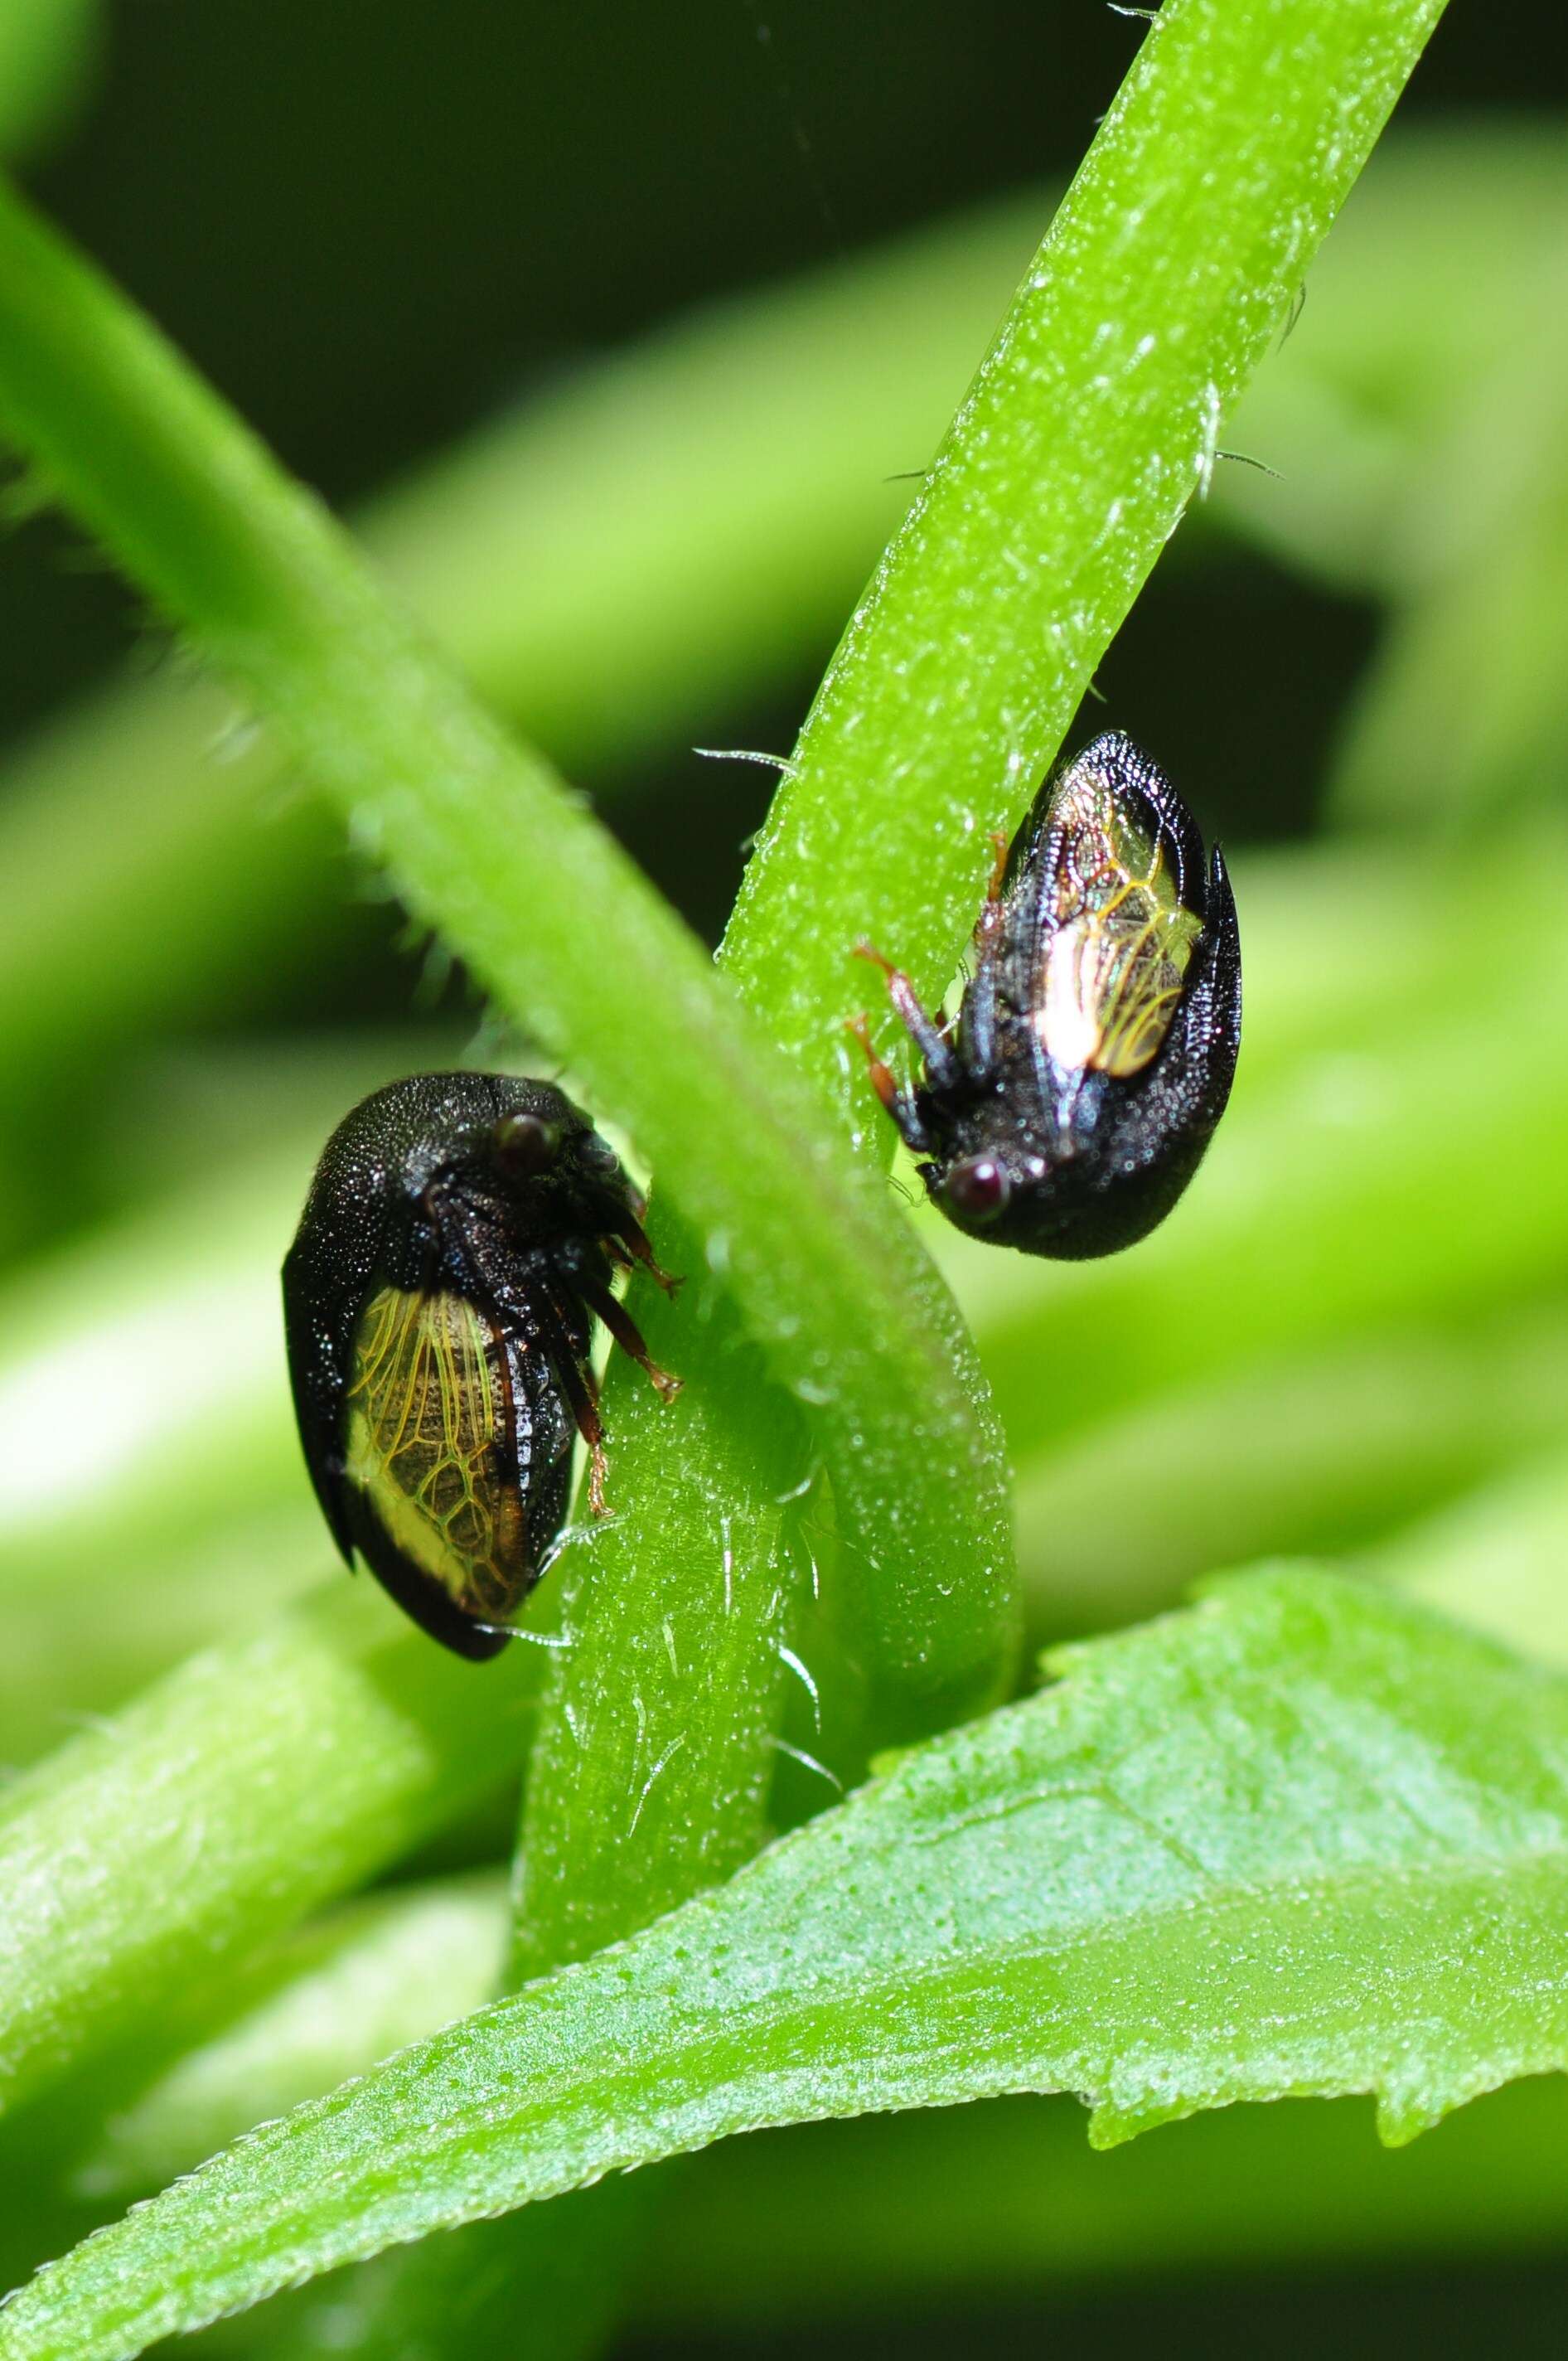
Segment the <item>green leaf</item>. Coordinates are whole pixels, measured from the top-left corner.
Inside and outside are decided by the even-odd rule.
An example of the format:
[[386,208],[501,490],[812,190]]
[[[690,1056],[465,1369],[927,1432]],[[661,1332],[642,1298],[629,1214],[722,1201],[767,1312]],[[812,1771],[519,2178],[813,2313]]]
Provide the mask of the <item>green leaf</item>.
[[[509,751],[308,508],[114,299],[19,217],[0,223],[8,323],[4,390],[14,417],[112,547],[291,728],[307,758],[400,874],[411,899],[631,1123],[688,1224],[690,1271],[708,1263],[817,1420],[848,1526],[874,1560],[883,1650],[926,1719],[991,1685],[1004,1653],[1009,1604],[995,1440],[952,1319],[779,1066],[734,1022],[685,941],[525,756]],[[1371,140],[1434,11],[1429,5],[1324,21],[1288,2],[1227,15],[1198,0],[1176,0],[1113,116],[1059,236],[1030,280],[908,536],[860,618],[801,762],[797,793],[730,947],[737,980],[782,1026],[796,1058],[834,1091],[851,881],[832,839],[866,789],[878,895],[957,943],[972,894],[972,845],[948,838],[929,877],[927,828],[942,839],[955,785],[931,759],[943,675],[925,661],[945,634],[959,670],[955,714],[970,763],[1030,757],[1208,467],[1222,402],[1245,372]],[[1120,394],[1083,418],[1083,463],[1060,471],[1060,419],[1042,424],[1041,393],[1071,415],[1106,313],[1154,290],[1157,333],[1091,383]],[[670,1820],[649,1891],[673,1899],[703,1853],[675,1829],[709,1794],[696,1746],[655,1807]],[[763,1587],[733,1654],[751,1739],[765,1739],[774,1634]],[[717,1565],[721,1460],[674,1424],[696,1542]],[[613,1763],[587,1842],[631,1800]],[[1234,184],[1222,216],[1212,210],[1212,149],[1223,137]],[[613,1671],[614,1603],[593,1585],[598,1639]],[[572,1751],[562,1744],[554,1820],[569,1835]],[[1137,191],[1157,165],[1168,189],[1146,235]],[[981,587],[996,645],[956,626]],[[611,1890],[597,1925],[616,1932],[641,1905]],[[643,1482],[628,1503],[647,1529],[661,1496]],[[724,1695],[704,1699],[712,1736],[722,1738]],[[1010,804],[1025,793],[1015,761],[1005,776]],[[735,1798],[753,1809],[754,1763]],[[1045,620],[1050,653],[1027,669]],[[1042,708],[1016,730],[1018,697]],[[1047,554],[1018,538],[1048,527]]]
[[1485,2089],[1568,2063],[1568,1686],[1402,1603],[1335,1577],[1287,1569],[1234,1581],[1180,1616],[1062,1654],[1057,1688],[904,1755],[883,1779],[631,1942],[533,1985],[243,2142],[41,2275],[0,2321],[6,2361],[107,2361],[350,2257],[763,2124],[1062,2087],[1085,2094],[1100,2145],[1210,2106],[1289,2094],[1376,2093],[1384,2136],[1401,2141]]
[[8,0],[0,12],[0,153],[13,159],[47,148],[61,127],[79,111],[93,80],[104,28],[99,0]]

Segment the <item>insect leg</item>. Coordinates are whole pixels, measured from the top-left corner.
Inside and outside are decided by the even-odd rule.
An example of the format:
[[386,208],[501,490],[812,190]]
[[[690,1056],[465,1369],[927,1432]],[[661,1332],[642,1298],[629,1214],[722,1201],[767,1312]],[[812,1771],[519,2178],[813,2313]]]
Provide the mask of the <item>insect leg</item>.
[[858,1041],[866,1057],[871,1084],[894,1121],[906,1146],[915,1153],[930,1153],[933,1144],[921,1119],[912,1093],[902,1089],[892,1071],[876,1052],[872,1042],[867,1017],[863,1012],[847,1022],[845,1029]]
[[855,954],[880,968],[886,978],[890,998],[925,1060],[928,1081],[938,1088],[949,1086],[958,1080],[957,1063],[940,1027],[925,1012],[907,976],[866,941],[856,945]]
[[574,1324],[569,1310],[561,1304],[553,1290],[545,1287],[535,1300],[539,1340],[558,1378],[579,1433],[590,1454],[589,1506],[595,1515],[606,1514],[604,1485],[607,1466],[602,1422],[598,1405],[598,1388],[592,1368],[573,1332]]
[[588,1278],[579,1278],[576,1284],[583,1300],[605,1324],[615,1342],[642,1369],[664,1401],[672,1400],[680,1390],[684,1380],[653,1363],[639,1328],[622,1303],[600,1281]]
[[682,1283],[681,1276],[665,1272],[657,1262],[650,1241],[639,1219],[623,1207],[618,1207],[612,1228],[607,1229],[606,1235],[610,1247],[628,1267],[635,1264],[644,1268],[666,1295],[674,1295]]

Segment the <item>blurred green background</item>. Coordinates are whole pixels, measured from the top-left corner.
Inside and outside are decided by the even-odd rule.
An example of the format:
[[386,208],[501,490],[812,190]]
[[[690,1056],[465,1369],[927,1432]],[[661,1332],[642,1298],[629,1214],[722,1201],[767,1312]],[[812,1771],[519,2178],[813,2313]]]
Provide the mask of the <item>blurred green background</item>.
[[[1554,14],[1453,10],[1313,277],[1300,322],[1223,439],[1278,473],[1223,463],[1100,673],[1102,718],[1139,737],[1237,857],[1250,1005],[1236,1110],[1179,1220],[1125,1267],[1037,1271],[935,1239],[975,1321],[1008,1422],[1037,1638],[1158,1609],[1204,1570],[1280,1551],[1333,1552],[1555,1661],[1568,1661],[1568,1190],[1561,814],[1568,745],[1568,160]],[[771,774],[694,748],[786,751],[845,615],[1143,30],[1093,0],[854,10],[701,0],[677,10],[223,0],[14,1],[0,26],[0,131],[32,188],[328,500],[361,517],[381,560],[488,694],[552,752],[706,936],[720,929]],[[0,1757],[19,1765],[216,1632],[247,1628],[329,1570],[283,1395],[275,1269],[320,1137],[358,1092],[420,1063],[516,1056],[221,690],[204,683],[27,481],[16,482],[0,558]],[[1165,2134],[1130,2162],[1088,2156],[1072,2106],[1010,2102],[960,2131],[963,2203],[941,2202],[958,2155],[927,2123],[773,2136],[739,2177],[754,2212],[696,2197],[706,2273],[652,2272],[628,2354],[986,2345],[1022,2352],[1055,2334],[1207,2353],[1219,2334],[1294,2352],[1558,2350],[1568,2292],[1563,2208],[1479,2205],[1491,2134],[1464,2120],[1405,2158],[1376,2156],[1363,2112],[1299,2109]],[[1562,2184],[1568,2120],[1536,2093],[1470,2113]],[[777,2267],[795,2234],[816,2254],[830,2217],[846,2224],[813,2318]],[[1080,1411],[1033,1383],[1044,1356],[1082,1368]],[[454,1859],[499,1857],[500,1814],[452,1839]],[[773,2276],[740,2300],[762,2213]]]

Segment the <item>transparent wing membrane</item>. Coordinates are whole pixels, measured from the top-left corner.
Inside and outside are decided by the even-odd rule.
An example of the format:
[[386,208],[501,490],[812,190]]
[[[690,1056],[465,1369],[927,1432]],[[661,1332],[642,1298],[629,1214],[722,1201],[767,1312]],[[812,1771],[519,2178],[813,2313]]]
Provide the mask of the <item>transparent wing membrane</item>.
[[1102,774],[1077,764],[1062,780],[1045,840],[1047,924],[1041,936],[1041,964],[1034,1002],[1034,1021],[1047,1053],[1063,1066],[1129,1076],[1149,1064],[1162,1044],[1181,997],[1183,977],[1203,926],[1179,898],[1174,873],[1157,833],[1141,826]]
[[384,1288],[371,1297],[360,1320],[346,1407],[346,1470],[400,1552],[440,1584],[466,1613],[504,1614],[528,1580],[526,1519],[515,1472],[503,1481],[513,1423],[504,1346],[475,1307],[455,1293],[427,1294]]

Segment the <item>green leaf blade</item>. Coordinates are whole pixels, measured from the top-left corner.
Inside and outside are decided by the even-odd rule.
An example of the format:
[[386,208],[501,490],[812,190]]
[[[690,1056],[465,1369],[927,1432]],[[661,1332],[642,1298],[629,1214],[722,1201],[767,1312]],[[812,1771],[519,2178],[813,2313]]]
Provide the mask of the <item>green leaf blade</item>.
[[18,2361],[115,2356],[350,2257],[764,2124],[1063,2087],[1087,2095],[1102,2144],[1205,2107],[1291,2093],[1374,2092],[1395,2138],[1504,2080],[1568,2063],[1568,1686],[1390,1598],[1332,1577],[1286,1569],[1234,1582],[1184,1614],[1063,1654],[1059,1686],[902,1757],[884,1778],[631,1942],[536,1984],[253,2136],[45,2273],[0,2322],[0,2350]]

